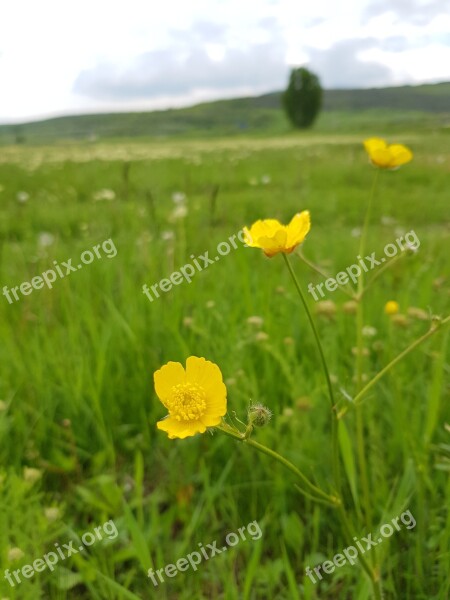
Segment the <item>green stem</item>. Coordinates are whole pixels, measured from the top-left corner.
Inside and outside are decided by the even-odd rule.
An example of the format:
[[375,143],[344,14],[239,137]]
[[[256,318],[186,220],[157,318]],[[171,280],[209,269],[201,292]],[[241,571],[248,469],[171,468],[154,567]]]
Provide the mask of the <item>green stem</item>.
[[428,332],[419,338],[385,366],[357,395],[354,399],[354,403],[356,406],[360,404],[362,398],[386,373],[409,353],[444,326],[450,321],[450,315],[444,319],[436,326],[432,327]]
[[305,475],[292,463],[288,460],[273,450],[248,437],[244,434],[224,423],[221,425],[214,427],[229,436],[246,444],[271,457],[295,474],[310,491],[334,506],[339,505],[340,501],[338,498],[329,495],[309,481]]
[[[361,553],[358,557],[362,567],[370,579],[372,586],[375,600],[382,600],[383,596],[380,578],[375,570],[370,565]],[[338,507],[339,514],[343,525],[345,535],[346,535],[349,545],[353,545],[354,537],[351,526],[343,506],[343,505]]]
[[351,406],[358,406],[361,402],[363,397],[385,374],[406,356],[422,343],[444,327],[450,320],[450,316],[448,316],[437,325],[433,327],[425,334],[416,340],[402,352],[385,366],[355,397],[352,404],[343,408],[338,415],[338,419],[342,418],[348,411]]
[[334,395],[328,368],[318,333],[313,319],[304,295],[299,284],[290,262],[285,253],[282,254],[291,276],[306,313],[314,335],[321,359],[323,369],[327,383],[327,384],[332,411],[334,412],[335,406]]
[[[367,529],[371,530],[371,522],[372,518],[371,513],[370,490],[368,471],[364,439],[364,419],[360,408],[356,408],[356,432],[358,463],[361,479],[365,521]],[[357,293],[358,300],[357,315],[357,349],[356,368],[357,390],[361,390],[363,383],[363,371],[364,367],[363,346],[363,338],[362,331],[364,324],[364,316],[363,307],[361,299],[364,292],[364,271],[362,270],[358,280]],[[359,257],[363,257],[365,250],[369,225],[378,177],[379,169],[376,169],[373,179],[370,196],[367,206],[359,248]]]
[[403,258],[404,254],[400,254],[390,260],[386,263],[380,268],[374,274],[368,281],[364,287],[361,291],[360,296],[358,292],[357,299],[360,300],[363,296],[367,291],[367,290],[380,275],[386,270],[392,267],[399,259]]
[[[309,267],[324,278],[324,279],[328,279],[330,276],[304,256],[304,255],[301,249],[296,255]],[[351,288],[350,284],[346,284],[346,287],[336,282],[341,291],[349,296],[349,297],[354,298],[355,296],[354,290]]]
[[[361,407],[356,407],[356,432],[357,458],[361,480],[363,507],[363,512],[365,519],[365,524],[368,531],[370,531],[372,518],[370,497],[370,489],[365,446],[364,421]],[[357,370],[357,387],[358,391],[362,388],[363,382],[363,338],[362,334],[363,324],[363,309],[361,301],[359,301],[357,311],[357,358],[356,362]]]
[[[365,247],[372,208],[375,192],[378,180],[379,170],[377,167],[373,178],[371,191],[367,207],[362,231],[360,241],[359,254],[362,258],[362,255],[365,251]],[[358,282],[358,289],[360,286],[360,282],[363,281],[363,272]],[[363,286],[361,283],[361,289]]]
[[313,319],[304,295],[291,264],[285,253],[282,254],[306,313],[315,339],[321,360],[322,366],[327,384],[332,416],[332,443],[333,479],[337,494],[341,498],[340,469],[340,456],[338,444],[338,423],[333,389],[327,363],[325,357],[320,339]]

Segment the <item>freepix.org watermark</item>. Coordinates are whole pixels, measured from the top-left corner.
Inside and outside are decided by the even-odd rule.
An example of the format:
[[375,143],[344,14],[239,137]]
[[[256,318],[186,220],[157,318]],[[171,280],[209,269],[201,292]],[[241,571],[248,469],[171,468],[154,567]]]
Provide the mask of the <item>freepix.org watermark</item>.
[[345,565],[347,561],[354,566],[359,553],[363,554],[382,542],[384,538],[389,538],[394,532],[394,527],[398,532],[402,528],[399,521],[408,529],[412,529],[416,526],[416,522],[410,510],[407,510],[398,517],[393,518],[390,522],[381,526],[379,532],[380,537],[374,540],[371,533],[361,538],[361,542],[357,537],[353,538],[357,547],[351,546],[345,548],[342,552],[335,555],[332,560],[325,561],[312,569],[308,565],[305,570],[305,573],[315,585],[317,583],[316,577],[321,581],[323,578],[321,571],[325,574],[330,574],[334,572],[337,567],[341,567]]
[[198,271],[200,272],[229,254],[232,249],[236,250],[239,246],[238,240],[244,246],[246,247],[243,229],[236,234],[230,236],[227,241],[222,242],[218,244],[216,249],[217,255],[211,259],[208,251],[198,256],[191,254],[192,264],[188,263],[182,266],[179,270],[172,273],[168,278],[164,278],[150,287],[145,283],[142,288],[143,292],[152,303],[155,298],[160,298],[160,291],[165,293],[171,290],[173,286],[179,285],[185,281],[189,284]]
[[[50,290],[58,277],[63,278],[71,273],[83,268],[83,265],[89,265],[97,258],[102,259],[102,252],[109,258],[114,258],[117,254],[117,250],[111,238],[96,245],[92,248],[93,252],[89,250],[84,251],[80,256],[80,263],[77,265],[72,265],[72,258],[66,261],[62,261],[60,265],[56,260],[53,263],[55,268],[44,271],[41,275],[33,277],[30,282],[26,281],[10,289],[6,286],[3,287],[3,294],[7,299],[10,304],[21,299],[18,292],[25,296],[29,295],[35,290],[41,289],[46,285]],[[15,299],[14,301],[11,296]]]
[[208,560],[219,554],[227,551],[228,547],[234,547],[241,541],[247,541],[246,532],[248,533],[252,542],[260,539],[262,535],[262,530],[256,520],[247,525],[239,528],[237,533],[234,532],[228,533],[225,539],[225,545],[220,548],[216,547],[219,542],[215,541],[205,546],[201,543],[198,544],[200,550],[189,553],[186,557],[179,558],[175,564],[169,564],[162,568],[157,570],[149,569],[148,576],[152,581],[153,585],[156,587],[161,583],[165,582],[163,574],[170,578],[174,577],[180,572],[186,571],[190,568],[196,571],[200,563],[204,560]]
[[115,539],[118,535],[118,530],[113,520],[109,520],[102,525],[84,533],[81,537],[82,544],[75,549],[73,540],[61,547],[58,542],[54,544],[56,550],[44,554],[42,558],[35,559],[31,564],[27,564],[18,569],[11,571],[6,568],[4,577],[12,587],[23,582],[21,576],[27,579],[33,577],[36,572],[41,572],[48,568],[50,571],[54,571],[55,566],[60,560],[63,561],[73,555],[84,551],[86,547],[89,547],[98,541],[104,539],[104,534],[110,540]]
[[367,272],[385,263],[388,259],[393,258],[400,252],[408,250],[417,250],[420,245],[420,241],[413,229],[403,236],[396,239],[394,243],[388,243],[384,248],[384,256],[378,259],[376,257],[376,252],[372,252],[370,255],[363,257],[357,256],[358,263],[350,265],[346,270],[338,273],[335,277],[331,277],[320,283],[315,286],[311,283],[308,284],[308,291],[313,297],[315,301],[319,300],[317,291],[322,299],[326,296],[322,288],[325,287],[328,292],[333,292],[340,286],[346,285],[351,281],[355,284],[363,271]]

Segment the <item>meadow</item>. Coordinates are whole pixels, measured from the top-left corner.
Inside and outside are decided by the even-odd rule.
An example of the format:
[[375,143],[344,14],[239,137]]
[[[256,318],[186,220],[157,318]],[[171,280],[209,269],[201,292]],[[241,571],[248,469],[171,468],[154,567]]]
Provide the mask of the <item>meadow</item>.
[[[153,391],[153,373],[169,360],[184,363],[191,354],[219,364],[228,390],[228,414],[245,422],[250,402],[261,402],[273,412],[272,420],[251,437],[284,455],[325,491],[331,488],[330,414],[325,382],[311,330],[281,256],[268,259],[258,249],[239,247],[151,303],[141,288],[152,285],[207,251],[214,257],[217,245],[260,218],[276,218],[286,224],[298,210],[310,210],[312,226],[304,244],[290,258],[302,288],[325,280],[301,258],[333,276],[355,262],[374,171],[361,144],[365,137],[387,133],[374,127],[354,133],[309,133],[210,140],[133,140],[2,147],[0,157],[0,238],[1,286],[12,288],[71,258],[76,265],[81,253],[111,239],[118,255],[105,256],[11,303],[0,296],[0,453],[0,598],[12,600],[63,599],[123,600],[142,599],[371,599],[371,584],[358,564],[344,566],[315,584],[304,572],[348,547],[335,509],[300,495],[293,474],[247,445],[217,432],[171,441],[155,425],[167,413]],[[361,406],[372,518],[370,530],[359,518],[362,490],[356,417],[351,405],[356,392],[357,321],[343,291],[327,292],[325,306],[306,294],[323,344],[339,409],[344,409],[343,470],[349,478],[343,492],[358,539],[409,509],[417,525],[396,532],[370,553],[379,567],[385,599],[445,600],[450,594],[450,407],[445,391],[447,329],[443,327],[409,354],[373,386]],[[386,244],[413,229],[420,241],[418,252],[405,252],[377,277],[364,296],[363,381],[367,381],[447,314],[448,298],[448,193],[450,146],[447,132],[405,130],[394,137],[414,150],[414,160],[397,171],[380,172],[365,251],[380,254]],[[46,569],[11,586],[4,576],[70,541],[112,519],[119,532],[59,562],[54,571]],[[245,541],[154,587],[147,569],[159,569],[218,539],[220,548],[226,535],[256,520],[263,535]],[[387,301],[397,301],[401,311],[393,318],[384,312]]]

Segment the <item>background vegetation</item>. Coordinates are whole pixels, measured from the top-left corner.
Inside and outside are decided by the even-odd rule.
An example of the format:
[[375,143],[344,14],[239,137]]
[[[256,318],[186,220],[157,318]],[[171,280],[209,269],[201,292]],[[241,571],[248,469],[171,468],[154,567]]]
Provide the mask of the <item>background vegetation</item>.
[[[89,115],[62,117],[18,126],[12,125],[0,125],[0,144],[56,142],[63,140],[80,140],[95,141],[104,139],[130,137],[152,138],[183,137],[213,137],[248,133],[261,135],[286,133],[290,131],[290,126],[282,108],[281,91],[257,97],[242,98],[206,103],[187,108],[151,112]],[[389,131],[441,130],[450,128],[450,83],[442,83],[416,86],[355,90],[324,90],[322,111],[315,125],[315,130],[321,133],[344,132],[359,133],[373,127],[380,120],[389,126]]]

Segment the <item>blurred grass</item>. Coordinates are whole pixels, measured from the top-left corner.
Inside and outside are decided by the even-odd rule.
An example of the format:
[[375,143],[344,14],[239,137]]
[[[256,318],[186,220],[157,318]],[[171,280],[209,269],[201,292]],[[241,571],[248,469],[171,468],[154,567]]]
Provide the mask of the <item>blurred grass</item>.
[[[305,255],[333,275],[357,260],[358,236],[373,175],[360,143],[363,136],[312,134],[271,138],[150,143],[139,142],[2,149],[0,160],[0,197],[1,283],[11,288],[72,257],[75,265],[81,253],[111,237],[119,253],[113,258],[104,257],[11,305],[1,296],[0,404],[1,457],[4,473],[0,487],[0,555],[3,568],[15,569],[43,555],[51,546],[113,518],[119,528],[119,539],[95,544],[84,556],[70,558],[53,574],[46,571],[12,589],[2,577],[0,594],[11,599],[59,598],[320,598],[368,598],[368,587],[357,567],[344,567],[315,587],[304,574],[304,567],[332,557],[346,546],[332,510],[316,507],[297,493],[288,474],[265,458],[218,435],[207,434],[182,441],[169,441],[154,425],[165,413],[152,390],[152,372],[168,360],[184,360],[191,353],[219,363],[229,390],[229,409],[243,419],[250,399],[265,402],[275,413],[271,424],[256,437],[287,456],[324,487],[330,484],[328,403],[313,339],[281,261],[241,247],[151,304],[142,292],[142,284],[152,285],[201,253],[216,254],[216,246],[257,218],[274,217],[286,222],[298,209],[310,209],[313,227],[303,247]],[[408,507],[417,519],[417,528],[398,532],[383,544],[386,597],[444,599],[449,591],[450,489],[448,485],[449,404],[444,400],[446,335],[431,339],[377,385],[365,406],[367,444],[371,451],[370,474],[374,511],[379,524]],[[402,233],[414,229],[421,242],[418,254],[401,258],[393,269],[382,275],[365,299],[366,324],[377,328],[376,337],[367,340],[366,373],[371,376],[430,326],[410,318],[407,327],[395,327],[382,312],[386,300],[397,299],[403,312],[412,306],[443,315],[448,302],[447,272],[449,146],[446,134],[405,133],[399,141],[408,142],[415,154],[414,163],[380,178],[367,249],[378,253]],[[319,327],[341,402],[355,391],[355,319],[341,310],[347,297],[337,291],[327,296],[339,305],[335,319],[319,319]],[[260,523],[264,534],[260,541],[247,541],[154,589],[144,569],[159,568],[216,539],[254,520]],[[187,194],[189,212],[185,220],[170,221],[175,191]],[[294,256],[295,269],[304,286],[321,280]],[[21,476],[24,465],[43,469],[43,480],[31,486]],[[44,507],[60,505],[63,519],[52,524],[45,522]],[[258,340],[256,328],[245,320],[254,314],[262,317],[267,340]],[[8,548],[20,547],[26,556],[16,563],[8,562]],[[102,188],[115,191],[114,200],[93,200]],[[43,231],[55,237],[51,246],[39,244]],[[354,429],[353,414],[346,420],[351,442]],[[211,215],[211,196],[218,185],[216,208]],[[72,580],[64,569],[78,572],[82,578]],[[26,202],[17,201],[20,191],[30,195]],[[128,179],[124,179],[124,161],[129,162]]]

